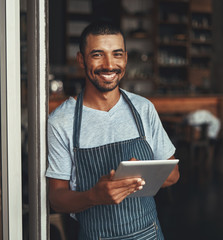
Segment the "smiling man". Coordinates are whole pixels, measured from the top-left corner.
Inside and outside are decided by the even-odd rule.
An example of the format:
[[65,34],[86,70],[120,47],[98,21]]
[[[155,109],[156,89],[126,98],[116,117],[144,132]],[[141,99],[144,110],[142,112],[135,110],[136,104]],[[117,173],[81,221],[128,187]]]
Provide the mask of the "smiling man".
[[[50,115],[48,124],[49,165],[46,175],[49,179],[49,199],[52,207],[57,211],[69,213],[80,222],[79,240],[118,239],[164,239],[158,219],[154,199],[150,197],[127,198],[128,195],[136,191],[140,191],[146,183],[141,178],[131,178],[119,180],[112,180],[120,161],[136,160],[173,159],[175,150],[162,126],[157,113],[151,102],[144,98],[126,91],[119,88],[119,84],[125,73],[127,61],[127,54],[123,35],[119,29],[109,23],[99,22],[90,25],[83,31],[80,41],[80,51],[77,56],[77,60],[86,73],[85,89],[76,97],[71,97],[59,107]],[[178,181],[179,176],[178,165],[164,182],[163,187],[170,186]]]
[[[80,43],[80,51],[77,56],[77,59],[83,69],[84,68],[86,74],[84,106],[94,107],[92,106],[98,102],[92,101],[91,94],[95,95],[100,98],[103,96],[105,98],[102,102],[99,100],[100,104],[102,103],[103,105],[101,110],[109,110],[118,100],[120,96],[120,92],[118,86],[121,80],[124,76],[127,62],[127,53],[125,47],[123,36],[121,33],[113,34],[107,34],[99,35],[89,34],[83,42],[85,43],[84,47]],[[82,38],[85,38],[85,33],[84,31]],[[95,105],[96,109],[100,106],[96,106]],[[108,107],[105,109],[106,105]]]
[[80,61],[82,67],[84,67],[87,77],[96,88],[103,92],[111,91],[116,88],[119,84],[124,75],[127,61],[127,54],[124,48],[124,44],[121,44],[122,48],[118,48],[123,41],[122,34],[116,35],[110,35],[110,38],[104,38],[103,35],[99,36],[89,35],[88,40],[88,44],[85,50],[85,53],[80,53],[79,51],[78,57],[79,63]]

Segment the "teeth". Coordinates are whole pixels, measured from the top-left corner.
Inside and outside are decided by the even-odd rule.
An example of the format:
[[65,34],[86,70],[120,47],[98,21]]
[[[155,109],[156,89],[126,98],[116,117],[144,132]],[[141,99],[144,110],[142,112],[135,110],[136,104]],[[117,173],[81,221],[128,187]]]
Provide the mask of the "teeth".
[[116,75],[116,73],[113,73],[109,75],[105,74],[107,75],[101,74],[101,75],[104,79],[108,80],[112,80]]

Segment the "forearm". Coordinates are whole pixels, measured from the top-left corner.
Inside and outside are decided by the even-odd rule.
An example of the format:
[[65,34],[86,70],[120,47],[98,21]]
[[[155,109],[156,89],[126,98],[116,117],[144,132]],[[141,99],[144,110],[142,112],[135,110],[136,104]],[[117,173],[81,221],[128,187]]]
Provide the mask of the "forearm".
[[90,191],[81,192],[73,191],[67,189],[63,189],[61,188],[49,193],[49,198],[51,206],[54,210],[58,212],[71,213],[71,212],[76,213],[83,211],[93,206],[94,204],[91,198],[91,196]]
[[71,213],[69,212],[77,213],[85,210],[96,205],[119,204],[122,200],[135,191],[140,190],[145,183],[141,178],[131,178],[116,180],[113,181],[112,179],[116,171],[112,170],[109,175],[102,176],[96,184],[90,189],[84,192],[72,191],[69,188],[69,182],[65,180],[53,179],[51,178],[49,182],[49,199],[51,206],[55,211],[62,212]]

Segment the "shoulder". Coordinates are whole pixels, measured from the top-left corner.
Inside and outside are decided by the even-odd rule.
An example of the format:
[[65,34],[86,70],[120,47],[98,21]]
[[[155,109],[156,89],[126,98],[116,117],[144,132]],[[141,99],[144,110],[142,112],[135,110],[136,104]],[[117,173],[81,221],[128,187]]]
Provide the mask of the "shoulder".
[[49,115],[48,120],[48,124],[55,126],[59,124],[63,124],[62,125],[68,122],[69,120],[71,123],[71,119],[73,119],[74,115],[75,108],[76,104],[76,100],[72,97],[70,97],[59,106]]
[[142,112],[148,111],[146,112],[156,111],[154,106],[152,102],[148,99],[144,97],[134,93],[132,93],[122,89],[123,92],[126,93],[126,94],[129,98],[135,107],[139,112],[144,111]]

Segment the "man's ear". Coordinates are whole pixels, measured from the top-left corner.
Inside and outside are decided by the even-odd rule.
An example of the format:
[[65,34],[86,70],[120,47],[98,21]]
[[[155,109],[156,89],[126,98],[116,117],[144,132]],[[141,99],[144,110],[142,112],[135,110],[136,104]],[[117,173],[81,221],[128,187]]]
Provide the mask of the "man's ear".
[[128,52],[126,50],[125,55],[125,59],[127,65],[128,57]]
[[77,58],[76,59],[80,67],[84,69],[85,67],[84,62],[84,58],[81,52],[78,52],[77,54]]

